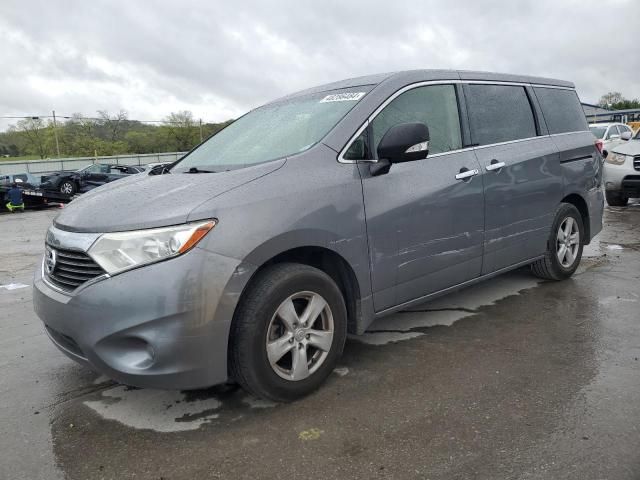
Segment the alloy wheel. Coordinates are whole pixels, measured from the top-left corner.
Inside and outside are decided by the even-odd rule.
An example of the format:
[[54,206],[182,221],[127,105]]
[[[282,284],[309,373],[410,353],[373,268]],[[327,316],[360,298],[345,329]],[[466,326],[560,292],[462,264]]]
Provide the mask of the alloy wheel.
[[576,260],[580,244],[580,234],[577,222],[573,217],[566,217],[560,225],[557,232],[556,247],[556,251],[557,257],[561,265],[565,268],[570,268]]
[[325,361],[332,346],[334,333],[334,324],[332,312],[326,300],[319,294],[308,291],[304,291],[293,294],[280,304],[272,318],[267,329],[266,348],[267,356],[272,369],[282,378],[292,381],[298,381],[306,379],[315,373]]

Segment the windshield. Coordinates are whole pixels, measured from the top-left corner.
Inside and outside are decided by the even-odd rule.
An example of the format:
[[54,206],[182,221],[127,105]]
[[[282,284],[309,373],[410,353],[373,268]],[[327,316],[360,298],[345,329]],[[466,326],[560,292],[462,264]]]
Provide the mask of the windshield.
[[321,92],[264,106],[250,112],[237,120],[185,156],[171,171],[176,172],[184,172],[194,168],[206,171],[219,171],[240,168],[292,155],[307,150],[323,138],[337,123],[373,87],[369,86],[359,86],[353,88]]
[[103,174],[106,169],[108,172],[108,167],[104,165],[100,164],[90,164],[76,171],[78,173],[94,173],[103,172]]
[[607,129],[607,127],[601,127],[593,126],[595,127],[590,127],[591,132],[593,133],[596,138],[601,139],[603,138]]

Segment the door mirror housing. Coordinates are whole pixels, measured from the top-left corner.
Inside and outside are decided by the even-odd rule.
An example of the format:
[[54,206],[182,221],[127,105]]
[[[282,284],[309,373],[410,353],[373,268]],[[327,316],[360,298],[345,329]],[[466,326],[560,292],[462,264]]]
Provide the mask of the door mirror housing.
[[621,135],[620,138],[623,140],[627,141],[631,139],[632,135],[632,133],[628,131],[624,131]]
[[413,123],[404,123],[393,126],[385,133],[380,142],[377,149],[378,160],[387,160],[391,163],[399,163],[423,159],[427,157],[430,137],[428,128],[426,124],[419,122]]

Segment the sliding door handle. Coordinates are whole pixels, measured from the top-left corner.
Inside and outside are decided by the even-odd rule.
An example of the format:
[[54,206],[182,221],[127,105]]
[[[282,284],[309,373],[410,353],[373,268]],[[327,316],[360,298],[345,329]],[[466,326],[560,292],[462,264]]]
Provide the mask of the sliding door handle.
[[504,167],[505,167],[505,162],[498,162],[496,159],[492,160],[490,164],[485,167],[487,171],[492,171],[499,170]]
[[464,166],[460,171],[460,173],[456,174],[455,177],[456,180],[465,180],[470,179],[470,178],[479,174],[479,171],[476,169],[468,169]]

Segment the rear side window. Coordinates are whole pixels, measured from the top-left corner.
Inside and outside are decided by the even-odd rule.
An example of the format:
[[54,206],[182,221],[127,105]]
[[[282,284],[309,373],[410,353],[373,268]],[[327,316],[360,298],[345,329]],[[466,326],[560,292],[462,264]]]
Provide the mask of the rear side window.
[[373,138],[373,146],[375,153],[380,142],[385,133],[392,127],[400,123],[422,122],[428,126],[430,135],[429,148],[429,154],[441,153],[459,149],[462,145],[461,131],[456,93],[454,85],[432,85],[412,89],[400,95],[387,105],[371,123],[371,131]]
[[538,99],[550,134],[555,134],[588,130],[588,126],[585,115],[576,93],[572,90],[549,88],[533,88]]
[[535,121],[531,105],[524,87],[518,86],[473,84],[467,86],[465,91],[474,144],[485,145],[534,137],[537,135]]

